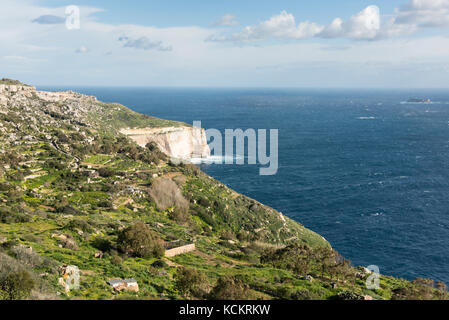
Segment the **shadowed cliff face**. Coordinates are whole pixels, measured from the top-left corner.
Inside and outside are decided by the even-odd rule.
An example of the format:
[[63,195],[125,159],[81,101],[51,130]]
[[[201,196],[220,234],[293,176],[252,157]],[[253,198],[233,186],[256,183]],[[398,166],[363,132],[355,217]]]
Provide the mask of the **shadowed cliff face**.
[[199,129],[192,127],[183,126],[184,127],[147,128],[139,129],[123,129],[119,131],[128,136],[139,145],[143,147],[150,142],[156,143],[161,151],[174,158],[180,159],[203,158],[210,156],[210,151],[204,129]]

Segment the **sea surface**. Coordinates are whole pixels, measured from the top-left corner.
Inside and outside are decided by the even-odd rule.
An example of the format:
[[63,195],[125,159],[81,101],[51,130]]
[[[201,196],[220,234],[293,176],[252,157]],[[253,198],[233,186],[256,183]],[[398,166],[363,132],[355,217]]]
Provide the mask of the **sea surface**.
[[[296,89],[207,89],[185,88],[58,88],[41,87],[46,90],[69,89],[96,96],[103,101],[121,103],[136,111],[158,117],[191,123],[201,119],[203,128],[230,129],[279,129],[279,170],[275,176],[260,176],[258,165],[201,165],[203,170],[232,188],[276,209],[322,235],[343,255],[357,265],[378,265],[381,273],[407,278],[426,277],[449,283],[449,90],[352,90]],[[403,102],[412,97],[433,99],[431,104],[412,104]]]

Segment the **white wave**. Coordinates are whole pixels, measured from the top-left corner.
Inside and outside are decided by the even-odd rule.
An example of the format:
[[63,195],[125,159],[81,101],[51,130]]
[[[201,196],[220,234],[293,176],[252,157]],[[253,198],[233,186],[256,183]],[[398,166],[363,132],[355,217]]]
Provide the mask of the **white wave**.
[[359,117],[356,119],[363,120],[367,120],[378,119],[376,117],[370,116],[368,117]]
[[192,158],[191,157],[190,162],[194,164],[223,164],[226,162],[233,162],[238,159],[242,159],[242,157],[238,156],[210,156],[206,158]]

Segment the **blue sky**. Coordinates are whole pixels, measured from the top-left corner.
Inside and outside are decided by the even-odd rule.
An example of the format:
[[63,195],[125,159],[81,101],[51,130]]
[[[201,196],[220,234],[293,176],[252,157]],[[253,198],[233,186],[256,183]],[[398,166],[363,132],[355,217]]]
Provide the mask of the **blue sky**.
[[285,10],[292,13],[299,19],[310,19],[322,23],[327,23],[337,16],[349,17],[354,13],[370,5],[375,4],[382,7],[385,11],[391,12],[403,2],[398,0],[367,1],[363,0],[345,0],[341,1],[329,0],[291,0],[287,1],[261,0],[228,0],[224,1],[190,0],[149,1],[135,0],[127,0],[124,6],[124,1],[116,0],[94,0],[76,1],[54,0],[52,1],[42,1],[43,5],[54,7],[74,4],[104,8],[105,11],[97,14],[98,18],[105,23],[118,24],[138,24],[150,26],[167,27],[173,26],[196,25],[206,27],[214,20],[228,13],[238,15],[240,20],[248,24],[255,24],[278,12]]
[[[407,87],[447,87],[449,83],[449,0],[355,0],[237,1],[233,0],[223,1],[193,0],[147,1],[88,0],[84,1],[46,0],[2,0],[0,7],[0,77],[16,78],[29,83],[39,85],[162,86],[263,87]],[[75,5],[80,14],[80,28],[67,25],[68,19],[74,18],[74,11],[65,11],[69,5]]]

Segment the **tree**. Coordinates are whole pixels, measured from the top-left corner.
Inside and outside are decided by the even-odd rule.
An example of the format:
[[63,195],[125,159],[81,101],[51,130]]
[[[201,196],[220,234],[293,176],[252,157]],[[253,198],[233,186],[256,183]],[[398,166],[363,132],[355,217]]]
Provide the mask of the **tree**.
[[181,268],[176,275],[175,282],[176,287],[183,295],[190,294],[198,298],[202,298],[206,296],[209,290],[209,285],[208,280],[205,274],[197,270],[190,268]]
[[154,232],[145,224],[142,222],[138,222],[133,225],[123,230],[119,234],[118,239],[118,243],[121,250],[127,254],[138,257],[161,257],[164,253],[164,249],[163,242],[159,236]]

